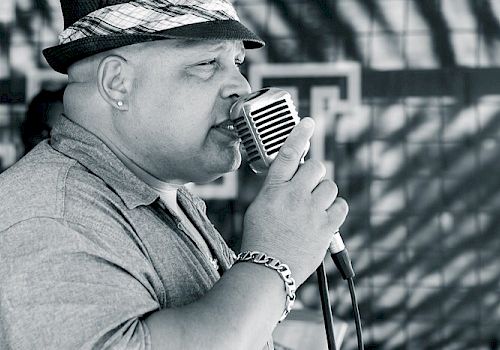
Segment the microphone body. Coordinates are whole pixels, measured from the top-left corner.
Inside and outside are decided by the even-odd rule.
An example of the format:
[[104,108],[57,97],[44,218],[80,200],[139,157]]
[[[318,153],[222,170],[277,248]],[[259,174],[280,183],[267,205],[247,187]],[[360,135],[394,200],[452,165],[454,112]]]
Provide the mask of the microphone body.
[[264,88],[254,92],[237,100],[232,106],[230,112],[230,117],[241,140],[244,149],[247,154],[249,165],[255,173],[262,173],[266,172],[272,162],[276,157],[280,148],[293,128],[301,121],[294,105],[290,94],[283,90],[276,88]]

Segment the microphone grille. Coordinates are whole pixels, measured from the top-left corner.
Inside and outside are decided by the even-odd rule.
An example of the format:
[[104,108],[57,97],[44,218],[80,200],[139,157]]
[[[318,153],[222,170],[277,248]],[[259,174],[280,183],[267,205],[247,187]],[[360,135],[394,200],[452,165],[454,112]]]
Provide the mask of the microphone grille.
[[300,119],[289,93],[283,90],[275,88],[266,88],[257,91],[236,102],[231,109],[231,118],[233,122],[247,154],[250,166],[255,172],[259,173],[267,170],[271,163],[275,158],[280,148],[293,128],[299,123]]

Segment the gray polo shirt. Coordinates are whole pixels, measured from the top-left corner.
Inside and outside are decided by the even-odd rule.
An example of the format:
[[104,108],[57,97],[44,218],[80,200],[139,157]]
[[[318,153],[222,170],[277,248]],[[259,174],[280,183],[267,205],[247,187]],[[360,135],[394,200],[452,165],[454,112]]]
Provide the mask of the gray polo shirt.
[[218,272],[207,257],[185,233],[176,218],[160,203],[158,194],[128,170],[98,138],[68,119],[63,118],[53,131],[51,140],[40,144],[24,158],[0,175],[0,349],[150,349],[150,335],[143,318],[155,310],[185,305],[203,296],[232,264],[235,256],[206,216],[204,202],[182,187],[178,192],[179,203],[205,240],[213,255],[218,259],[220,267]]

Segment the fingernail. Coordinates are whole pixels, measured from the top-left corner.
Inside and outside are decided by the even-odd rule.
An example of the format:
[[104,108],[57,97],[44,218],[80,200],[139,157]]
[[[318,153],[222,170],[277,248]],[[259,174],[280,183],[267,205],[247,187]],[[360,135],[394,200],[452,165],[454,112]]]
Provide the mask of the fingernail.
[[310,118],[307,118],[303,119],[303,126],[306,128],[312,128],[314,125],[314,121]]

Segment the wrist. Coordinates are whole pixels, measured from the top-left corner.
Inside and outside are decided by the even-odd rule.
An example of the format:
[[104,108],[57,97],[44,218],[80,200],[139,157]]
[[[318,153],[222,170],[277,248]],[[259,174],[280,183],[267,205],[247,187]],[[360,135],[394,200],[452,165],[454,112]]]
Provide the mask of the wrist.
[[256,251],[246,251],[239,254],[235,263],[242,262],[250,262],[267,268],[276,273],[284,283],[285,293],[286,293],[284,310],[279,321],[280,322],[286,318],[292,308],[296,298],[296,291],[297,287],[295,281],[292,277],[292,273],[289,266],[270,256],[264,253]]

